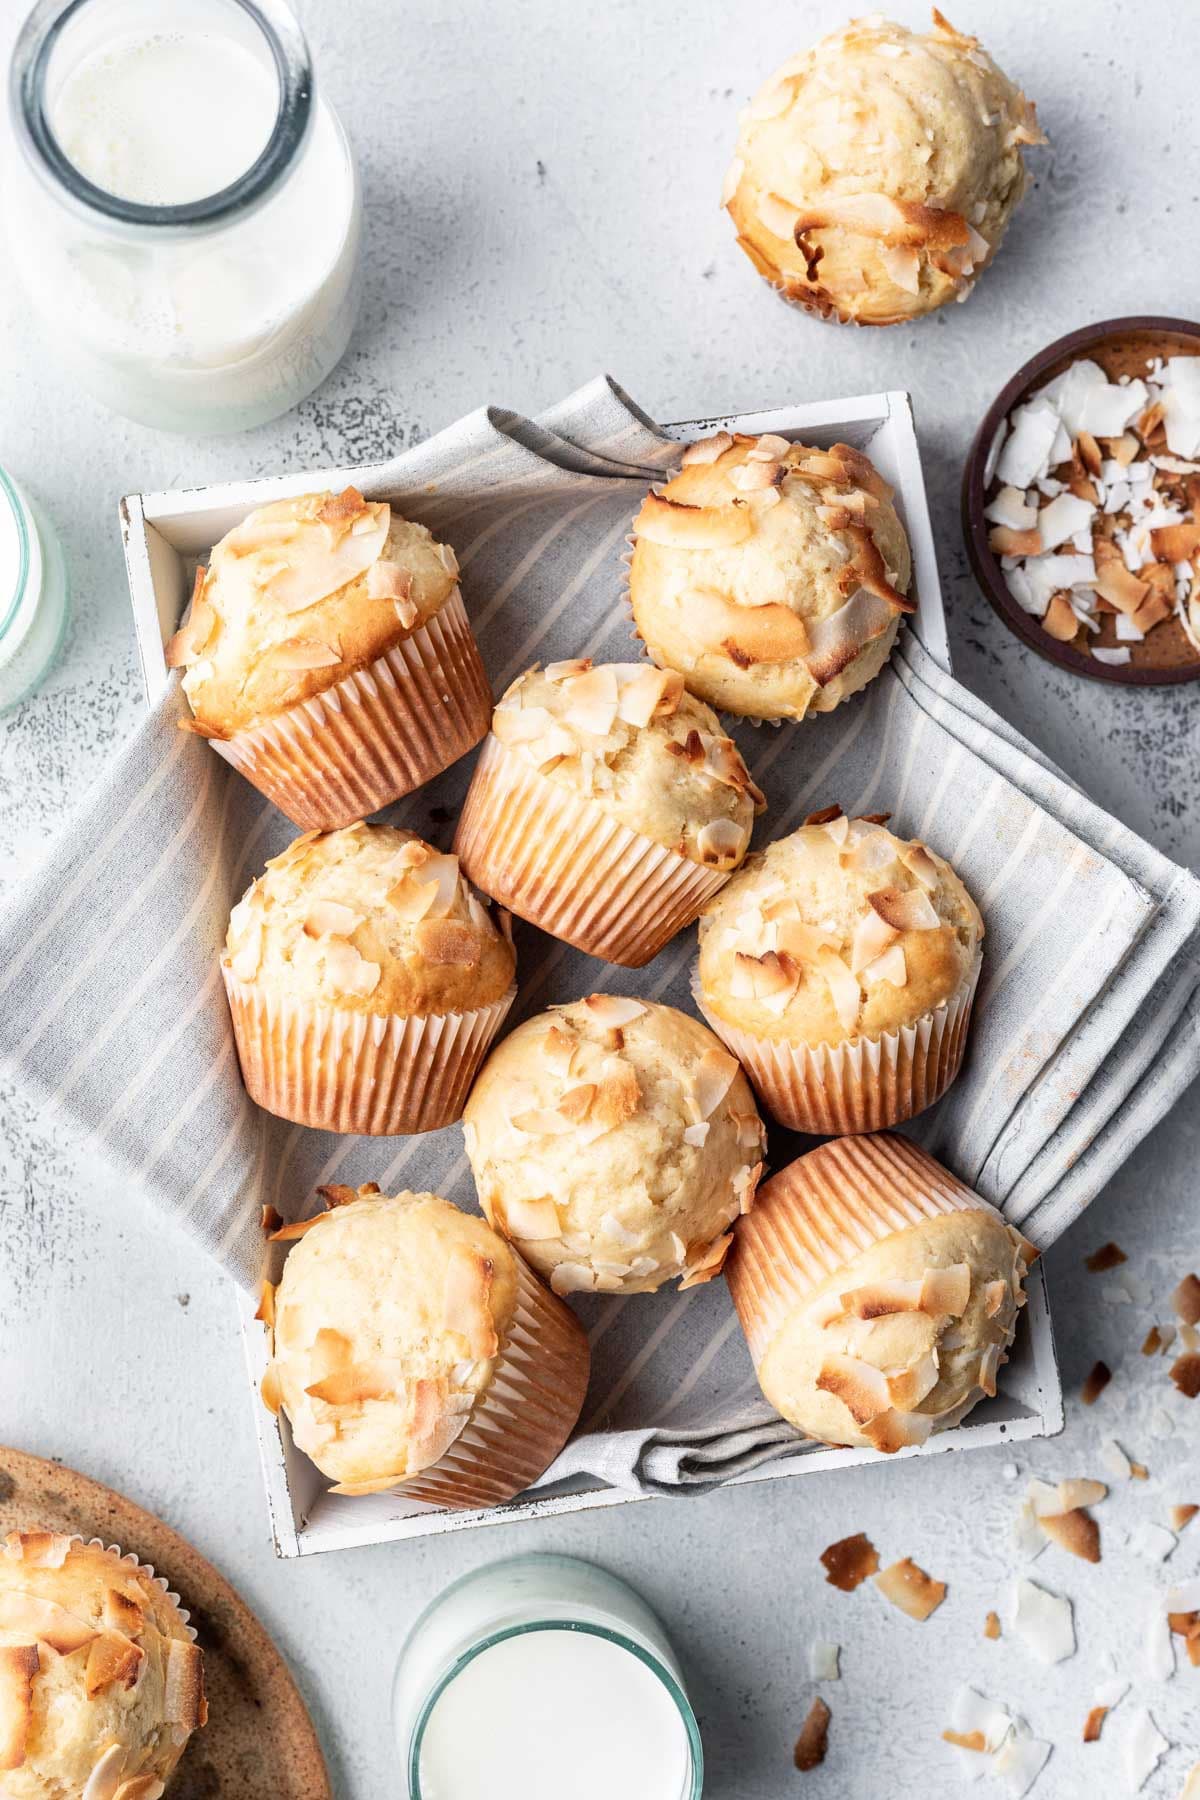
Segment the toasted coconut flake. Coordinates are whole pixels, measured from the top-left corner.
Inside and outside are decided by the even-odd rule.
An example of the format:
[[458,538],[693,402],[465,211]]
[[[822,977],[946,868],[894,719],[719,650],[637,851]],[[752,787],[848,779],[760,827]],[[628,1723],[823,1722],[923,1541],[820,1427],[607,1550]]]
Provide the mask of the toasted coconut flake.
[[25,1748],[34,1715],[34,1678],[41,1666],[37,1643],[0,1643],[0,1769],[19,1769],[25,1759]]
[[561,1297],[574,1292],[587,1292],[594,1291],[596,1287],[596,1272],[581,1263],[561,1262],[554,1267],[549,1278],[552,1291]]
[[106,1632],[92,1636],[85,1666],[85,1690],[88,1699],[92,1699],[107,1688],[114,1685],[128,1690],[135,1684],[145,1652],[121,1633]]
[[630,997],[594,994],[584,999],[582,1004],[587,1008],[589,1020],[606,1030],[619,1029],[633,1023],[646,1013],[647,1009],[643,1003]]
[[737,860],[746,846],[747,838],[743,828],[731,820],[718,818],[706,823],[697,834],[696,844],[700,860],[706,864],[716,866]]
[[1008,1793],[1015,1800],[1021,1800],[1036,1780],[1052,1751],[1052,1744],[1035,1739],[1022,1729],[1014,1732],[1007,1738],[994,1758],[990,1771],[1003,1782]]
[[873,1448],[882,1454],[894,1454],[903,1449],[918,1446],[926,1442],[931,1433],[934,1420],[931,1414],[916,1412],[906,1412],[894,1407],[863,1426],[864,1434]]
[[867,895],[869,904],[882,919],[896,931],[934,929],[942,923],[926,892],[920,889],[900,890],[894,888],[885,888]]
[[817,954],[817,965],[829,988],[835,1012],[844,1030],[851,1031],[857,1023],[862,1002],[862,996],[858,980],[842,957],[827,945],[822,945]]
[[1015,1587],[1015,1603],[1012,1628],[1034,1655],[1045,1664],[1052,1665],[1072,1655],[1076,1647],[1071,1603],[1065,1597],[1053,1594],[1024,1577],[1018,1577]]
[[686,1276],[679,1283],[680,1291],[711,1281],[721,1270],[732,1242],[732,1232],[718,1236],[709,1245],[701,1247],[694,1259],[689,1251]]
[[596,1086],[596,1093],[588,1117],[606,1130],[615,1129],[637,1113],[641,1100],[640,1086],[636,1072],[631,1065],[622,1063],[611,1070]]
[[412,573],[393,561],[382,558],[373,563],[367,573],[366,590],[369,598],[397,602],[406,602],[410,599],[413,582]]
[[862,971],[862,980],[868,984],[886,981],[899,989],[907,985],[907,964],[903,948],[897,944],[892,947],[866,966]]
[[465,922],[448,919],[426,919],[417,924],[414,934],[417,946],[425,962],[433,967],[452,966],[471,968],[480,962],[480,945],[476,927]]
[[27,1635],[33,1640],[47,1644],[60,1655],[68,1655],[88,1644],[98,1635],[96,1629],[59,1604],[23,1590],[9,1590],[0,1596],[0,1630],[14,1634]]
[[1200,1278],[1194,1273],[1189,1273],[1179,1283],[1172,1294],[1172,1308],[1176,1315],[1184,1325],[1194,1327],[1200,1324]]
[[301,1237],[327,1216],[324,1211],[303,1220],[293,1221],[281,1226],[269,1234],[269,1242],[291,1242]]
[[920,1310],[934,1317],[947,1316],[960,1318],[965,1311],[970,1297],[970,1266],[964,1262],[941,1268],[931,1268],[926,1270],[922,1279]]
[[1150,534],[1151,545],[1157,558],[1171,565],[1189,561],[1200,551],[1200,519],[1194,518],[1185,521],[1151,529]]
[[1178,1391],[1188,1399],[1195,1399],[1200,1393],[1200,1352],[1190,1351],[1176,1359],[1169,1371],[1171,1379]]
[[340,1407],[359,1407],[369,1402],[394,1398],[403,1379],[402,1371],[394,1360],[378,1359],[370,1362],[349,1364],[331,1371],[305,1388],[307,1394],[330,1405]]
[[1078,1507],[1062,1513],[1042,1516],[1040,1521],[1042,1529],[1054,1542],[1074,1556],[1091,1563],[1099,1563],[1101,1559],[1099,1527],[1089,1514]]
[[884,1279],[841,1293],[839,1297],[841,1309],[852,1317],[867,1320],[905,1312],[922,1310],[922,1281],[893,1278]]
[[1097,1273],[1105,1272],[1126,1262],[1126,1255],[1115,1242],[1109,1241],[1085,1258],[1085,1266],[1089,1271]]
[[587,1118],[597,1093],[597,1085],[593,1083],[581,1083],[564,1092],[556,1110],[565,1118],[578,1124]]
[[886,1378],[881,1371],[872,1365],[852,1356],[834,1353],[825,1356],[816,1379],[818,1390],[828,1392],[843,1403],[857,1424],[865,1425],[889,1409],[892,1403]]
[[1020,529],[999,525],[993,527],[988,536],[988,545],[995,556],[1037,557],[1044,548],[1040,531],[1037,527]]
[[1131,1461],[1130,1466],[1130,1475],[1132,1479],[1140,1480],[1144,1481],[1148,1479],[1149,1472],[1145,1464],[1135,1461]]
[[304,925],[305,935],[316,938],[327,936],[348,937],[363,921],[363,915],[354,912],[350,907],[331,901],[324,900],[314,902],[309,908]]
[[1056,641],[1070,642],[1080,630],[1080,622],[1071,604],[1069,595],[1064,592],[1056,592],[1051,597],[1041,621],[1042,627]]
[[931,1577],[908,1558],[904,1558],[874,1575],[874,1582],[886,1600],[918,1622],[926,1621],[942,1602],[947,1591],[945,1583]]
[[[118,1792],[125,1793],[131,1784],[122,1782],[121,1777],[128,1754],[126,1745],[117,1740],[105,1747],[92,1767],[81,1794],[81,1800],[115,1800]],[[159,1783],[160,1792],[163,1786]]]
[[532,1241],[557,1239],[561,1229],[557,1206],[551,1196],[531,1197],[512,1196],[504,1199],[503,1210],[508,1233],[517,1238]]
[[830,1709],[823,1699],[816,1697],[813,1701],[799,1736],[794,1747],[794,1764],[797,1769],[804,1772],[810,1771],[823,1763],[827,1751],[828,1729],[831,1717]]
[[620,687],[618,701],[618,716],[625,722],[640,728],[648,725],[665,697],[672,679],[671,672],[647,666],[633,680]]
[[1066,1512],[1079,1507],[1088,1507],[1098,1504],[1106,1498],[1108,1490],[1105,1484],[1095,1480],[1084,1478],[1074,1478],[1059,1482],[1057,1491],[1062,1510]]
[[987,1613],[985,1619],[983,1634],[988,1640],[997,1640],[1002,1636],[1000,1617],[994,1610]]
[[1096,563],[1097,575],[1095,592],[1119,611],[1128,615],[1135,615],[1150,590],[1148,584],[1130,572],[1118,554],[1107,560],[1103,558],[1099,545],[1107,540],[1097,539]]
[[693,464],[711,464],[727,451],[733,447],[733,437],[727,432],[722,431],[710,437],[694,442],[684,450],[681,460],[682,467]]
[[1082,1737],[1084,1743],[1091,1743],[1099,1740],[1105,1718],[1110,1708],[1104,1705],[1096,1705],[1090,1709],[1085,1720]]
[[1101,1359],[1093,1365],[1081,1391],[1081,1399],[1084,1405],[1092,1406],[1112,1379],[1111,1370]]
[[882,193],[852,193],[830,196],[801,210],[795,222],[796,241],[809,232],[834,227],[880,240],[893,246],[909,245],[930,250],[942,251],[969,244],[969,231],[966,220],[956,213],[936,210],[913,201],[900,200]]
[[859,1533],[829,1545],[820,1555],[819,1559],[826,1572],[827,1583],[846,1593],[852,1592],[867,1579],[875,1574],[879,1567],[878,1556],[874,1546],[865,1534]]
[[187,622],[174,634],[165,647],[164,658],[168,668],[189,667],[201,660],[211,640],[217,624],[217,615],[213,607],[202,598],[204,571],[199,568],[196,572],[196,586]]
[[780,487],[788,471],[783,463],[755,460],[748,460],[732,470],[730,476],[731,483],[742,492],[751,492]]
[[693,1073],[692,1088],[701,1120],[709,1119],[724,1099],[739,1069],[738,1061],[723,1049],[713,1045],[705,1050]]
[[809,1646],[809,1677],[814,1680],[840,1680],[840,1670],[839,1666],[840,1646],[836,1643],[823,1640],[813,1640]]
[[807,669],[819,686],[825,687],[850,665],[866,646],[889,630],[898,609],[893,600],[874,593],[864,583],[853,592],[843,605],[825,619],[812,621],[808,627],[806,644],[795,653],[802,655]]
[[996,1316],[1004,1304],[1009,1292],[1008,1283],[1002,1279],[986,1283],[984,1288],[985,1316],[990,1318]]
[[898,934],[898,929],[881,916],[873,907],[869,907],[865,914],[859,919],[855,927],[850,950],[850,968],[855,975],[860,974],[892,945]]
[[633,524],[634,535],[663,547],[683,550],[727,548],[742,542],[752,535],[755,525],[753,510],[745,503],[736,501],[726,506],[693,506],[651,493],[644,502]]
[[109,1587],[105,1593],[102,1610],[103,1623],[107,1629],[134,1638],[142,1629],[145,1623],[145,1615],[142,1607],[133,1598],[117,1589]]
[[944,1741],[962,1750],[981,1753],[986,1752],[988,1747],[983,1731],[977,1728],[968,1732],[959,1732],[951,1728],[945,1728],[941,1734]]
[[610,733],[616,718],[620,695],[614,670],[610,667],[592,668],[587,673],[570,678],[562,684],[564,699],[563,719],[571,726],[588,735],[603,738]]
[[[121,1783],[113,1795],[111,1800],[160,1800],[166,1790],[164,1783],[154,1776],[143,1773]],[[86,1791],[82,1800],[91,1800]]]
[[264,659],[271,667],[284,671],[303,671],[340,664],[342,659],[340,649],[322,640],[296,637],[273,647]]
[[200,1727],[207,1719],[203,1680],[203,1658],[199,1646],[194,1642],[172,1639],[167,1646],[167,1661],[163,1699],[164,1718],[170,1723],[189,1733]]
[[4,1538],[3,1553],[8,1559],[23,1562],[32,1567],[62,1568],[76,1538],[68,1534],[60,1534],[43,1531],[28,1532],[11,1532]]
[[888,1373],[888,1391],[894,1408],[904,1411],[910,1411],[920,1403],[938,1382],[939,1360],[936,1348],[931,1348],[917,1359],[910,1367]]
[[1200,1509],[1200,1505],[1192,1503],[1181,1503],[1172,1506],[1170,1513],[1171,1527],[1176,1532],[1180,1532],[1196,1515]]
[[1152,1325],[1146,1335],[1141,1346],[1141,1353],[1146,1356],[1156,1355],[1163,1348],[1163,1340],[1158,1325]]

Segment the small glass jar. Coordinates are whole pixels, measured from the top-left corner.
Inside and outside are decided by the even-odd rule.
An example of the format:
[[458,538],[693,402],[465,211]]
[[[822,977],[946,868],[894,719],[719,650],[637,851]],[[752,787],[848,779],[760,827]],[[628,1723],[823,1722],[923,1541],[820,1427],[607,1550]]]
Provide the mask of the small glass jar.
[[402,1650],[394,1685],[392,1716],[411,1800],[499,1800],[569,1793],[576,1800],[623,1794],[637,1800],[699,1800],[704,1782],[700,1734],[673,1649],[657,1616],[626,1583],[598,1566],[567,1556],[527,1555],[485,1566],[449,1586],[416,1621]]
[[[356,168],[341,122],[316,90],[305,37],[281,0],[173,0],[168,11],[159,0],[41,0],[19,35],[11,70],[10,101],[15,135],[24,154],[14,159],[8,207],[12,252],[55,363],[115,412],[158,428],[195,434],[247,429],[287,411],[326,377],[345,352],[357,310],[361,208]],[[186,90],[188,58],[196,44],[205,48],[204,70],[216,98],[200,132],[175,125],[168,74]],[[238,124],[251,164],[211,194],[192,192]],[[81,171],[80,161],[104,172],[121,155],[140,199],[109,191]],[[258,99],[265,143],[255,157],[253,107],[231,124],[234,95]],[[136,160],[137,132],[145,128],[147,142],[168,146],[173,154]],[[174,63],[137,62],[138,52],[172,55]],[[222,83],[222,54],[243,81]]]
[[39,685],[58,654],[65,632],[68,613],[68,595],[64,561],[57,537],[35,510],[26,492],[0,468],[0,714],[14,707]]

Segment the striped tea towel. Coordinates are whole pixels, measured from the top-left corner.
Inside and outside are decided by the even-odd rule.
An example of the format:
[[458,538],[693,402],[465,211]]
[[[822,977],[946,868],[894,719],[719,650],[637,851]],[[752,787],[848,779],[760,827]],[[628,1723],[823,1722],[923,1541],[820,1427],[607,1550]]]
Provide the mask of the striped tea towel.
[[[1091,803],[946,672],[908,631],[879,680],[832,715],[772,731],[737,724],[736,738],[769,802],[755,842],[793,830],[810,810],[838,801],[848,812],[890,810],[899,832],[924,838],[959,869],[987,918],[986,960],[967,1065],[952,1091],[913,1133],[1045,1246],[1074,1218],[1200,1067],[1200,884]],[[65,1114],[248,1287],[261,1273],[260,1205],[294,1218],[311,1210],[315,1186],[330,1181],[435,1189],[470,1207],[474,1199],[458,1126],[416,1139],[343,1139],[272,1119],[248,1101],[240,1080],[217,960],[231,904],[294,829],[200,740],[175,728],[184,703],[175,683],[89,795],[87,806],[0,926],[0,1053],[9,1067]],[[467,605],[497,693],[535,659],[633,657],[620,552],[645,486],[674,462],[678,451],[611,383],[599,380],[536,421],[487,409],[362,478],[456,547]],[[764,1407],[723,1285],[719,1282],[687,1292],[581,1301],[593,1344],[593,1382],[579,1434],[549,1478],[580,1471],[636,1487],[705,1485],[797,1448],[798,1438]],[[510,1020],[597,989],[664,1000],[689,1010],[690,931],[641,972],[607,967],[518,923],[520,996]],[[387,814],[447,848],[474,758],[468,758]],[[804,1145],[775,1132],[769,1154],[776,1167]]]

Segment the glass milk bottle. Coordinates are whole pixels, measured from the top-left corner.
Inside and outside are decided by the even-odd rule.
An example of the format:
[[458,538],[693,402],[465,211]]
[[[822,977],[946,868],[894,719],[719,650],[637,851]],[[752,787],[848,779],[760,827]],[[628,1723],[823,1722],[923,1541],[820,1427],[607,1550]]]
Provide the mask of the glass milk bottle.
[[401,1654],[393,1695],[394,1724],[409,1800],[576,1800],[699,1800],[704,1780],[700,1736],[673,1650],[657,1617],[627,1584],[595,1565],[566,1556],[528,1555],[482,1567],[445,1590],[414,1625]]
[[357,304],[360,206],[356,168],[340,121],[317,92],[305,39],[282,1],[278,0],[41,0],[19,35],[11,73],[10,100],[17,144],[7,208],[11,250],[55,364],[113,410],[148,425],[191,434],[246,429],[285,412],[323,380],[346,350]]

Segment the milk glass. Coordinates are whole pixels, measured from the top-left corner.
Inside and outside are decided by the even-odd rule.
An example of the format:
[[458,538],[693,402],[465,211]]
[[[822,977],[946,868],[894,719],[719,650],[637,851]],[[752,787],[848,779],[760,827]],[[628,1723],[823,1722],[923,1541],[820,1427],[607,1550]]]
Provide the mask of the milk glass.
[[20,34],[11,71],[10,102],[17,145],[7,206],[11,250],[54,363],[115,412],[159,428],[191,434],[247,429],[289,409],[323,380],[346,349],[356,311],[361,216],[358,180],[349,144],[333,109],[317,93],[305,39],[282,1],[278,0],[41,0]]
[[485,1566],[447,1588],[416,1622],[402,1650],[394,1684],[393,1718],[410,1800],[543,1800],[543,1795],[572,1795],[573,1800],[699,1800],[703,1783],[702,1743],[678,1662],[658,1617],[627,1584],[600,1567],[570,1557],[531,1554]]
[[45,676],[61,645],[68,616],[68,594],[64,563],[57,537],[16,480],[0,468],[0,713],[9,710],[30,694]]

